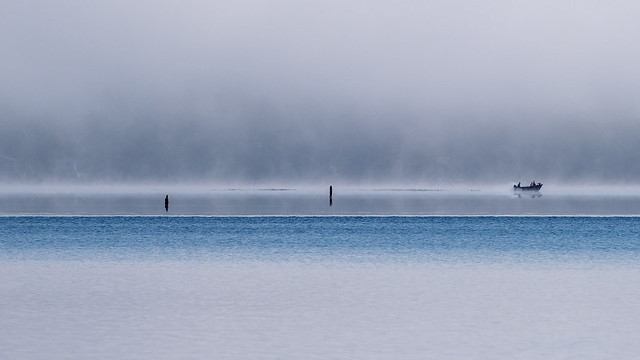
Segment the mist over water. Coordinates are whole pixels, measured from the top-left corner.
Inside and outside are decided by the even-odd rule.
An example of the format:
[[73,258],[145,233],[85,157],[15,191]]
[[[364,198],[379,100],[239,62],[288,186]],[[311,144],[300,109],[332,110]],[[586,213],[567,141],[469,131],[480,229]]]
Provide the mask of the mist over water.
[[[0,8],[0,200],[0,359],[155,358],[283,359],[290,358],[376,359],[473,358],[631,358],[638,353],[639,288],[637,236],[640,212],[640,41],[640,1],[400,0],[275,0],[269,1],[31,0],[3,2]],[[532,181],[545,183],[540,194],[513,194],[512,185]]]
[[[330,202],[327,187],[257,188],[241,188],[202,186],[170,186],[159,184],[139,184],[126,186],[66,185],[55,185],[48,184],[37,186],[3,186],[0,190],[0,216],[36,215],[41,216],[131,215],[142,216],[390,216],[640,216],[640,187],[634,186],[616,187],[560,187],[552,185],[538,193],[514,193],[509,185],[488,187],[378,188],[334,186]],[[164,207],[165,195],[169,197],[169,207]]]
[[387,184],[504,183],[535,180],[547,183],[639,183],[640,176],[637,135],[640,129],[640,72],[636,66],[640,57],[638,3],[630,1],[596,2],[517,2],[493,0],[488,2],[336,1],[318,3],[292,0],[221,2],[163,2],[141,1],[101,1],[83,4],[72,1],[10,2],[0,14],[0,41],[3,45],[0,72],[0,182],[182,182],[264,184],[290,184],[328,182]]

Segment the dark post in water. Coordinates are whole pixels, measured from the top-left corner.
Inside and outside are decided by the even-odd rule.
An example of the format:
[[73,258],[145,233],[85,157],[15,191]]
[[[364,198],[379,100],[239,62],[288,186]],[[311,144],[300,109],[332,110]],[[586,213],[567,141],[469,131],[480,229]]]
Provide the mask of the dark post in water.
[[169,200],[168,195],[166,195],[164,203],[165,208],[166,212],[168,212],[169,206]]
[[332,186],[330,186],[329,189],[329,204],[331,207],[333,202],[332,197]]

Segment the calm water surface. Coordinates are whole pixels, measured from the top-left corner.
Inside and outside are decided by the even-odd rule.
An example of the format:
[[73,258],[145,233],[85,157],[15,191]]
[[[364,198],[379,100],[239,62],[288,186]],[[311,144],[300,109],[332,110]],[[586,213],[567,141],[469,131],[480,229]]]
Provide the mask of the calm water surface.
[[[449,359],[632,358],[640,352],[639,327],[634,319],[640,318],[640,221],[635,196],[612,195],[576,198],[566,195],[520,198],[507,194],[450,194],[422,191],[357,192],[339,197],[330,208],[323,194],[301,194],[291,191],[258,191],[247,193],[228,191],[212,194],[172,194],[170,212],[163,211],[164,194],[3,194],[0,201],[0,319],[0,359],[75,359],[98,358],[145,359],[213,358],[226,359],[352,359],[445,358]],[[590,216],[563,216],[567,212]]]
[[[232,215],[640,215],[640,187],[616,188],[551,189],[534,194],[513,194],[508,187],[491,188],[486,190],[462,189],[447,190],[435,189],[342,189],[334,186],[333,197],[333,206],[329,206],[328,189],[223,189],[142,187],[134,188],[45,188],[28,188],[0,188],[0,215]],[[170,196],[169,213],[164,208],[165,194]]]

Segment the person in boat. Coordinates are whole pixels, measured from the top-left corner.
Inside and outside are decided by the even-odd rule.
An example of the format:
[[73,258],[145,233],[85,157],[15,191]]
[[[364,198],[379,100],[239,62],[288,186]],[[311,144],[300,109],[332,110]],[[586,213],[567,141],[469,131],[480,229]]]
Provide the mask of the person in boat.
[[517,187],[518,188],[522,187],[521,186],[521,182],[518,182]]

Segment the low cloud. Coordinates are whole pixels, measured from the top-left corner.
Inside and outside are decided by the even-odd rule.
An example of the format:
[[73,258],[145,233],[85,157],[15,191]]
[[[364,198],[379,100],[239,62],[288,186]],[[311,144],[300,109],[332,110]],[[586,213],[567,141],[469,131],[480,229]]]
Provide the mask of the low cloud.
[[325,181],[374,182],[505,182],[516,180],[552,178],[565,181],[638,182],[640,170],[634,155],[640,150],[634,136],[640,129],[640,73],[637,69],[640,47],[634,39],[640,28],[634,16],[640,6],[631,1],[597,2],[516,2],[510,1],[466,2],[298,1],[212,3],[203,1],[157,2],[145,1],[101,1],[83,4],[71,1],[13,2],[0,14],[0,39],[3,46],[0,112],[0,179],[6,181],[139,181],[302,182]]

